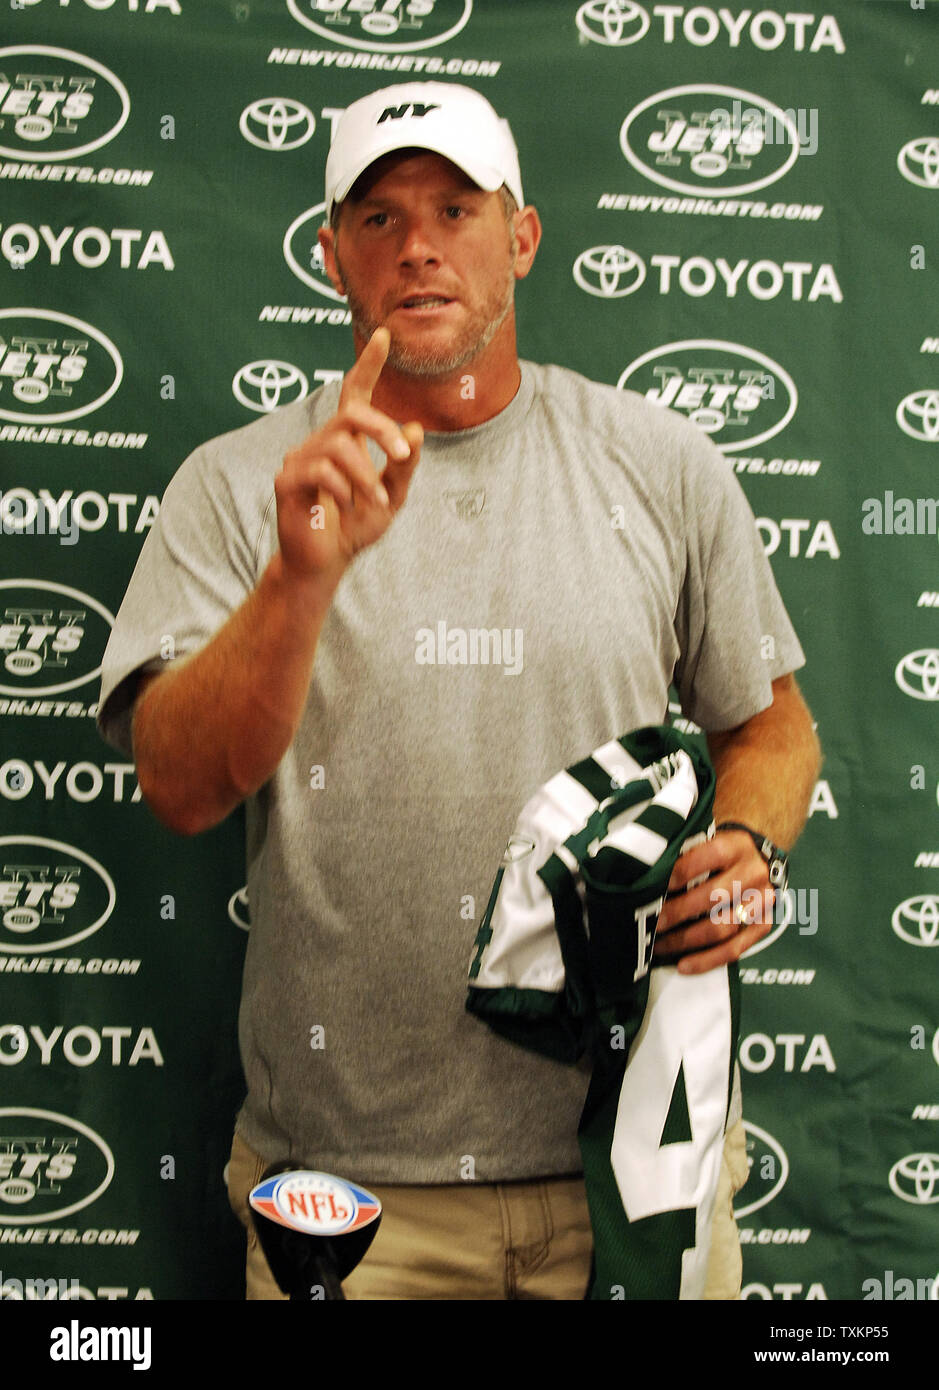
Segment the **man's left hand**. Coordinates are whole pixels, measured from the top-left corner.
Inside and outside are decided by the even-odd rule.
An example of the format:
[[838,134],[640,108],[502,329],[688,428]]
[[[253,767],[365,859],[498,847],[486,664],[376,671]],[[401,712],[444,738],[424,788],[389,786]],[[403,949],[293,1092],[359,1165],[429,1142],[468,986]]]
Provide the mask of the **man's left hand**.
[[[654,950],[655,956],[682,956],[677,966],[680,974],[698,974],[734,961],[770,932],[775,894],[769,885],[768,866],[749,835],[741,831],[719,831],[714,838],[681,854],[668,883],[666,900],[660,915]],[[687,885],[707,874],[707,880],[692,888]]]

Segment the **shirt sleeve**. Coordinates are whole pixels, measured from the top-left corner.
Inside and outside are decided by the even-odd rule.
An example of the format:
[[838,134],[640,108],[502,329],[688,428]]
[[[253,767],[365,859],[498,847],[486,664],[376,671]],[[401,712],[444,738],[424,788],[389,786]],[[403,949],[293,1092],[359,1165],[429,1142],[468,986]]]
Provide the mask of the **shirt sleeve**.
[[805,657],[778,590],[749,504],[728,462],[697,427],[689,424],[685,447],[684,501],[687,544],[687,569],[675,625],[682,654],[674,674],[684,713],[708,731],[733,729],[773,703],[772,681],[803,666]]
[[198,650],[208,642],[257,585],[257,560],[254,552],[264,509],[264,492],[259,492],[254,518],[237,504],[231,481],[223,466],[224,444],[219,439],[201,447],[185,461],[166,489],[159,515],[142,548],[104,654],[97,726],[105,739],[132,757],[131,722],[138,681],[144,672],[165,670],[170,661]]

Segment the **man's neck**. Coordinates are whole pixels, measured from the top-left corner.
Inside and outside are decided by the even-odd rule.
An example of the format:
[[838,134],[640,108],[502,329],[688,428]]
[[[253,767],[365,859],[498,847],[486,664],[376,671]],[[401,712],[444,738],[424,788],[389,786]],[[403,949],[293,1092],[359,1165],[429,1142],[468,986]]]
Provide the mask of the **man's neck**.
[[[444,376],[407,376],[386,365],[372,394],[372,405],[399,422],[418,421],[426,431],[447,432],[468,429],[483,423],[500,413],[514,398],[520,386],[521,376],[513,333],[510,343],[505,342],[494,352],[495,342],[479,359],[472,361]],[[356,335],[356,356],[365,344]]]

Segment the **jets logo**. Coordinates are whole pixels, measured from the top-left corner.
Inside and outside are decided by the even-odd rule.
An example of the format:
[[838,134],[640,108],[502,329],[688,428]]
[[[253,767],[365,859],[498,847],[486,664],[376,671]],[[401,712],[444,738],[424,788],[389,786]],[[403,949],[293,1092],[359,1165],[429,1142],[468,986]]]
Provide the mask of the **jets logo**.
[[472,0],[388,0],[287,0],[287,7],[294,19],[321,37],[352,48],[396,52],[434,47],[454,37],[464,29],[472,13]]
[[85,1124],[62,1114],[31,1108],[0,1108],[0,1226],[20,1226],[58,1219],[70,1215],[95,1201],[109,1185],[114,1173],[114,1157],[105,1141]]
[[794,380],[784,368],[766,355],[744,345],[722,340],[699,339],[678,341],[655,348],[635,359],[622,373],[616,386],[640,392],[652,403],[685,413],[691,421],[707,433],[723,452],[728,453],[758,445],[780,433],[789,423],[797,409],[798,395]]
[[35,308],[0,309],[0,419],[21,423],[47,424],[77,419],[101,407],[116,393],[123,379],[123,363],[117,348],[102,332],[90,324],[66,314]]
[[0,581],[0,695],[59,695],[96,679],[100,674],[100,659],[114,623],[114,615],[90,595],[53,581],[8,579]]
[[0,49],[0,154],[17,158],[27,155],[32,162],[54,161],[88,154],[112,140],[125,125],[131,108],[127,89],[112,72],[95,60],[70,50],[43,46],[16,46]]
[[295,276],[308,286],[336,303],[345,304],[345,297],[335,290],[328,278],[317,236],[317,230],[323,224],[325,215],[324,201],[304,211],[289,226],[284,236],[283,253],[288,266]]
[[778,106],[753,93],[731,87],[694,84],[661,91],[637,105],[624,120],[620,132],[620,143],[624,156],[637,171],[665,188],[684,193],[717,192],[726,195],[752,192],[780,179],[794,165],[800,150],[800,132],[792,117]]
[[445,498],[458,517],[462,520],[474,520],[481,514],[485,504],[485,490],[481,488],[469,491],[457,491],[449,490],[444,493]]
[[770,1203],[783,1188],[789,1176],[789,1163],[787,1155],[778,1141],[766,1131],[745,1120],[744,1127],[747,1137],[747,1150],[750,1173],[749,1183],[744,1190],[749,1198],[760,1183],[766,1189],[763,1194],[743,1207],[735,1209],[735,1217],[739,1221]]
[[109,918],[117,901],[114,881],[100,863],[77,847],[44,837],[15,835],[0,837],[0,952],[17,955],[39,954],[76,943],[97,931]]

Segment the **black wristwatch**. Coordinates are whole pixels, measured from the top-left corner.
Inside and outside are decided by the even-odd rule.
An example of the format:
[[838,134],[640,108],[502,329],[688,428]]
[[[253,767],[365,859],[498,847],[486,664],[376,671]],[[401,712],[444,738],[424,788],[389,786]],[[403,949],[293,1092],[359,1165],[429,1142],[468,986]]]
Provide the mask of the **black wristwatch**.
[[788,881],[788,853],[774,843],[767,837],[748,826],[738,822],[726,821],[717,825],[716,830],[739,830],[748,834],[769,867],[769,881],[772,888],[780,895],[785,892]]

